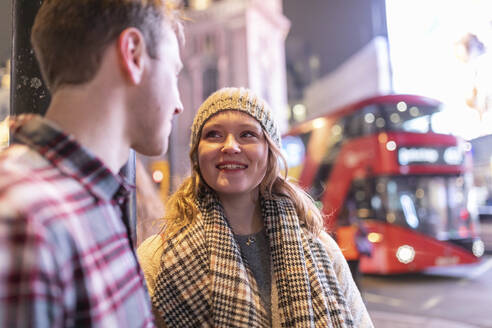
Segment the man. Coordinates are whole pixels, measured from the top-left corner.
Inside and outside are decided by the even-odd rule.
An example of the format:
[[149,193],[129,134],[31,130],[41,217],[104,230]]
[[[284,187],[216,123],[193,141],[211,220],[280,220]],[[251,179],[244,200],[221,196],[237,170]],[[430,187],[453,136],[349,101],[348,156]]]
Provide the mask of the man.
[[44,0],[33,25],[32,41],[43,75],[53,97],[45,118],[31,115],[19,117],[12,125],[13,145],[0,155],[0,327],[68,327],[72,326],[123,327],[153,326],[150,303],[141,271],[128,236],[121,209],[127,198],[129,187],[117,173],[128,159],[130,147],[145,155],[160,155],[166,151],[173,115],[182,111],[177,85],[177,76],[181,66],[177,36],[181,30],[174,11],[161,0]]

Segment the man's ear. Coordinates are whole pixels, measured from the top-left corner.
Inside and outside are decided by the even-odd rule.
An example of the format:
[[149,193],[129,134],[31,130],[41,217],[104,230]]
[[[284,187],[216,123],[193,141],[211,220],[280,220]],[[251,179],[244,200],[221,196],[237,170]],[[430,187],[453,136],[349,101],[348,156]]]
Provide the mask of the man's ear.
[[117,46],[122,70],[124,75],[128,78],[129,82],[137,85],[141,82],[145,66],[146,52],[145,40],[141,32],[135,28],[128,28],[120,33]]

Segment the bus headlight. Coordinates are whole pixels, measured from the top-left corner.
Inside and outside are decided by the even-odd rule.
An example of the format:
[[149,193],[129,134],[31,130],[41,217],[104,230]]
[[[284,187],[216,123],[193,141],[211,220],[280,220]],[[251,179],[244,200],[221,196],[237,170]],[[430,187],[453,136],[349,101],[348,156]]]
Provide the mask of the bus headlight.
[[478,239],[474,241],[472,247],[472,253],[477,257],[481,257],[484,253],[484,244],[482,240]]
[[404,263],[402,264],[407,264],[413,261],[415,257],[415,251],[413,247],[408,245],[402,245],[397,249],[396,256],[399,262]]

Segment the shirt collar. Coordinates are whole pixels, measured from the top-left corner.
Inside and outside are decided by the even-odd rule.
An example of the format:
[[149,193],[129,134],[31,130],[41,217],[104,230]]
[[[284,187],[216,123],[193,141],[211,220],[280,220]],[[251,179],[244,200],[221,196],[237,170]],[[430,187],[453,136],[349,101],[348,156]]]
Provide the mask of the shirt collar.
[[21,115],[11,121],[12,142],[26,144],[39,153],[61,171],[65,175],[69,176],[78,181],[91,193],[97,198],[108,201],[115,200],[119,202],[128,196],[135,187],[131,184],[121,175],[115,175],[104,165],[102,161],[93,155],[76,141],[73,136],[65,134],[46,119],[38,115],[29,114],[27,115]]

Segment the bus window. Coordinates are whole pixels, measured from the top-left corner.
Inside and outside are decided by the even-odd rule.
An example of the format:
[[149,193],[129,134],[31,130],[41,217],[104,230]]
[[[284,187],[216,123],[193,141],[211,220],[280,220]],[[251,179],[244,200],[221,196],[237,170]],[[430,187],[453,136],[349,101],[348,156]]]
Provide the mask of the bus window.
[[379,196],[386,211],[386,222],[410,228],[440,240],[471,237],[471,219],[467,209],[465,196],[467,187],[463,182],[463,176],[408,176],[404,177],[381,177],[377,179],[376,191]]
[[380,111],[378,105],[370,105],[365,107],[361,110],[352,114],[352,115],[347,118],[347,137],[351,138],[355,138],[367,135],[373,134],[385,127],[385,120]]
[[378,106],[374,105],[370,105],[365,107],[362,111],[362,127],[361,129],[362,135],[368,135],[376,133],[379,129],[376,123],[381,117],[380,112]]
[[357,214],[358,218],[363,219],[373,219],[375,215],[374,215],[371,202],[372,198],[374,194],[373,190],[373,184],[371,179],[357,179],[353,181],[352,186],[349,193],[355,199],[357,210]]
[[342,141],[344,138],[346,133],[345,128],[345,121],[344,119],[340,119],[339,121],[334,124],[331,128],[331,134],[330,138],[332,139],[332,143],[336,143]]
[[357,112],[347,117],[346,124],[346,137],[349,138],[355,138],[360,136],[361,134],[361,119],[362,114],[361,112]]
[[426,106],[407,104],[404,102],[400,102],[397,104],[386,104],[382,105],[382,109],[386,118],[386,130],[420,133],[437,132],[443,132],[441,131],[433,131],[433,127],[431,123],[435,122],[434,116],[441,114],[441,108],[437,106]]

